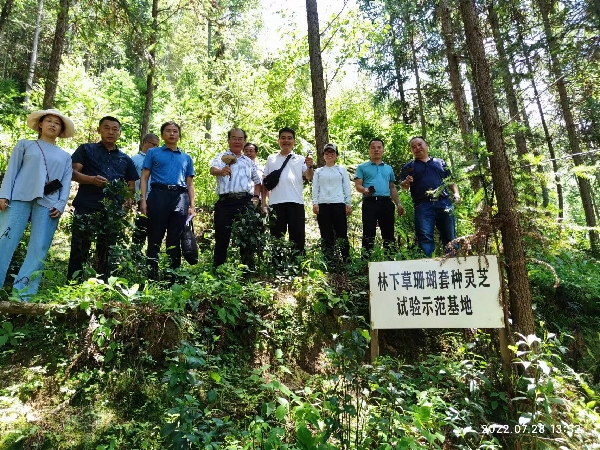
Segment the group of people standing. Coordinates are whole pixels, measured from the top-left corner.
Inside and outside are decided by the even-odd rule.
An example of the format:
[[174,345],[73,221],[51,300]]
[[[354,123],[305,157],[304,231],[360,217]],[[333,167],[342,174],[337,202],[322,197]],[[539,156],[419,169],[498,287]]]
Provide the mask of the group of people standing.
[[[268,157],[263,169],[256,163],[257,145],[246,142],[246,133],[240,129],[231,129],[228,134],[229,150],[215,156],[211,163],[210,173],[216,177],[219,199],[215,206],[215,250],[213,263],[216,268],[226,261],[233,222],[241,214],[255,210],[259,203],[262,214],[272,214],[271,235],[280,239],[287,233],[294,249],[301,255],[305,251],[305,214],[303,192],[303,180],[312,180],[313,212],[316,216],[326,257],[332,260],[336,242],[340,242],[340,252],[344,261],[350,256],[347,218],[352,212],[350,177],[346,168],[337,164],[339,153],[336,143],[328,143],[323,147],[324,166],[315,169],[312,157],[294,153],[295,130],[283,127],[277,136],[280,151]],[[403,167],[400,186],[406,190],[410,189],[415,208],[415,225],[418,244],[427,257],[431,257],[435,249],[434,231],[437,226],[444,248],[455,238],[455,222],[453,202],[461,201],[456,184],[445,184],[451,173],[443,159],[429,157],[427,142],[421,137],[413,137],[408,144],[415,159]],[[362,196],[363,250],[368,258],[373,249],[378,225],[384,245],[388,250],[395,241],[394,232],[395,214],[402,216],[405,212],[400,202],[393,168],[382,161],[384,150],[383,140],[378,138],[369,142],[369,160],[357,166],[354,180],[355,188]],[[242,262],[250,267],[253,263],[253,249],[246,245],[241,251]],[[268,189],[264,181],[275,171],[280,171],[279,181],[275,187]]]
[[[460,196],[456,184],[451,183],[446,185],[446,181],[452,174],[443,160],[429,157],[427,142],[419,135],[410,140],[409,145],[415,159],[402,167],[400,186],[406,190],[410,189],[415,211],[415,227],[418,245],[427,257],[431,257],[435,249],[434,231],[437,226],[444,248],[455,239],[455,220],[453,202],[460,202]],[[362,194],[362,247],[368,258],[373,248],[377,229],[379,225],[384,247],[389,249],[395,241],[394,233],[395,213],[402,217],[405,213],[396,188],[396,179],[392,167],[382,161],[385,149],[383,139],[376,138],[369,141],[369,160],[357,166],[354,178],[355,189]],[[339,153],[336,144],[328,143],[323,150],[325,165],[315,172],[313,180],[313,211],[316,215],[325,250],[331,255],[336,238],[341,238],[341,253],[344,260],[349,256],[346,216],[352,214],[349,179],[345,168],[335,164]]]
[[194,169],[191,157],[179,150],[180,126],[174,122],[167,122],[161,126],[161,135],[164,145],[160,146],[158,137],[152,134],[145,136],[140,157],[135,161],[117,147],[121,132],[121,122],[110,115],[101,119],[97,130],[100,136],[100,142],[83,144],[71,155],[56,145],[57,137],[68,138],[74,135],[74,122],[59,111],[51,109],[33,112],[27,118],[27,125],[38,133],[38,140],[20,140],[13,150],[0,189],[0,287],[4,283],[11,259],[28,223],[31,222],[30,239],[25,258],[13,285],[22,299],[26,300],[37,292],[45,259],[61,216],[69,199],[71,180],[80,185],[73,201],[74,210],[71,231],[71,244],[67,275],[68,280],[79,280],[83,275],[83,265],[88,259],[92,243],[96,245],[95,271],[105,281],[111,272],[110,247],[117,243],[120,231],[112,226],[107,205],[111,202],[117,209],[121,209],[127,196],[113,193],[106,189],[108,185],[122,183],[129,190],[138,192],[138,207],[141,214],[136,221],[140,227],[133,236],[140,243],[148,239],[147,254],[150,279],[156,279],[158,270],[158,253],[166,232],[168,252],[171,268],[176,269],[181,265],[180,238],[187,219],[194,211]]
[[[106,202],[115,202],[118,208],[122,208],[124,197],[110,193],[106,185],[120,182],[136,193],[139,213],[133,238],[138,244],[148,241],[147,256],[150,279],[158,279],[158,254],[166,233],[166,249],[171,269],[177,269],[181,263],[180,239],[185,225],[194,215],[194,166],[191,158],[178,147],[181,132],[180,125],[171,121],[163,124],[160,131],[163,146],[155,134],[145,134],[139,154],[129,157],[116,146],[121,134],[121,123],[115,117],[105,116],[98,123],[99,142],[82,144],[71,155],[56,145],[57,137],[68,138],[74,135],[74,122],[59,111],[52,109],[33,112],[27,118],[27,125],[38,133],[37,140],[20,140],[13,150],[0,189],[0,287],[4,283],[11,259],[28,223],[31,222],[30,239],[25,259],[14,281],[14,287],[25,300],[37,292],[45,259],[58,224],[68,202],[71,180],[80,185],[73,201],[74,212],[67,280],[77,280],[82,276],[84,263],[88,258],[92,242],[96,242],[96,273],[106,280],[110,272],[109,249],[119,239],[118,231],[102,225],[108,223]],[[303,180],[313,180],[313,205],[326,254],[332,256],[336,240],[340,240],[342,258],[349,258],[347,216],[352,213],[350,178],[345,168],[337,164],[338,146],[329,142],[323,149],[325,165],[315,170],[313,158],[294,153],[296,135],[292,128],[283,128],[277,133],[280,151],[268,157],[264,168],[257,163],[258,146],[248,142],[244,131],[235,127],[227,133],[228,150],[215,156],[210,165],[210,174],[216,177],[216,190],[219,198],[214,207],[215,242],[213,264],[215,268],[226,262],[234,222],[240,215],[250,211],[271,215],[271,235],[279,239],[287,233],[295,251],[303,255],[305,247],[305,216],[303,192]],[[454,219],[451,200],[443,180],[451,175],[444,161],[429,157],[426,141],[418,136],[409,143],[415,159],[403,167],[401,188],[410,189],[415,205],[415,222],[419,245],[428,257],[434,252],[433,227],[438,226],[444,246],[454,239]],[[384,144],[380,138],[369,142],[369,160],[358,166],[354,180],[357,191],[363,195],[362,221],[364,251],[371,252],[378,225],[386,247],[394,241],[394,209],[400,216],[404,214],[395,185],[396,181],[392,168],[383,162]],[[252,267],[254,248],[247,246],[240,250],[243,263]],[[449,185],[455,201],[461,200],[456,185]],[[278,181],[268,190],[264,179],[275,177]]]

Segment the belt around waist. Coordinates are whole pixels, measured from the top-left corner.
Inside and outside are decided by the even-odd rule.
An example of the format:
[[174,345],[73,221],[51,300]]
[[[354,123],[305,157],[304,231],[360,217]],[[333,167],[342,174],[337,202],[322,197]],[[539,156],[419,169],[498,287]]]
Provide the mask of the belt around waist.
[[448,197],[441,197],[435,198],[429,197],[425,197],[414,202],[415,206],[416,205],[423,203],[433,202],[445,200],[450,198]]
[[151,183],[151,187],[152,189],[161,190],[165,190],[183,192],[187,192],[188,188],[183,186],[177,185],[170,185],[159,183]]
[[252,195],[246,192],[236,192],[234,193],[230,193],[220,194],[219,197],[220,200],[235,199],[241,199],[250,198],[253,196]]
[[363,197],[363,201],[387,201],[391,200],[391,197],[389,196],[370,196],[368,197]]

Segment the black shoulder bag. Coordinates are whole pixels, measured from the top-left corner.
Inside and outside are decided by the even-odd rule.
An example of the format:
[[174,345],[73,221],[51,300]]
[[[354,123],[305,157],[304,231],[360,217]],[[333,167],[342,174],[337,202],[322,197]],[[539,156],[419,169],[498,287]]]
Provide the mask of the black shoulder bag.
[[292,156],[292,154],[289,154],[286,159],[280,168],[273,171],[266,176],[263,181],[263,185],[270,191],[274,189],[278,185],[282,172],[289,160]]
[[181,238],[181,245],[182,255],[187,262],[191,265],[194,265],[198,263],[198,248],[193,226],[193,221],[190,221],[189,225],[185,225],[183,231]]
[[46,182],[44,188],[44,196],[47,196],[53,193],[62,188],[62,184],[59,179],[55,179],[51,181],[49,180],[48,169],[46,160],[45,155],[38,141],[35,141],[39,148],[43,156],[44,161],[46,169]]

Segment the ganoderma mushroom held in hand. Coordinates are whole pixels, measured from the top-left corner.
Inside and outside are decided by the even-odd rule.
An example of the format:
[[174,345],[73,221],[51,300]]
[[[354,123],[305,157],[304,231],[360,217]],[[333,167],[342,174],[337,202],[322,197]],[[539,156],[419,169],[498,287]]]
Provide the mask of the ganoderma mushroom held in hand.
[[[226,154],[221,157],[221,159],[222,161],[229,166],[236,163],[237,162],[237,158],[235,155],[227,154]],[[231,174],[228,175],[231,176]]]

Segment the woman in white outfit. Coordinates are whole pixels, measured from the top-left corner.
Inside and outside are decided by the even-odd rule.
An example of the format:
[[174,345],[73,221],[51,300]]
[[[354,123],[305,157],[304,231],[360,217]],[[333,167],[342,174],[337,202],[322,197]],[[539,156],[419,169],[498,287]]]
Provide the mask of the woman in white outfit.
[[313,211],[316,215],[326,256],[330,259],[333,255],[336,240],[340,240],[340,250],[344,260],[349,259],[349,244],[347,234],[347,215],[351,214],[351,200],[350,179],[345,168],[336,164],[338,153],[337,145],[329,143],[324,146],[323,152],[325,161],[325,165],[316,170],[313,177]]

